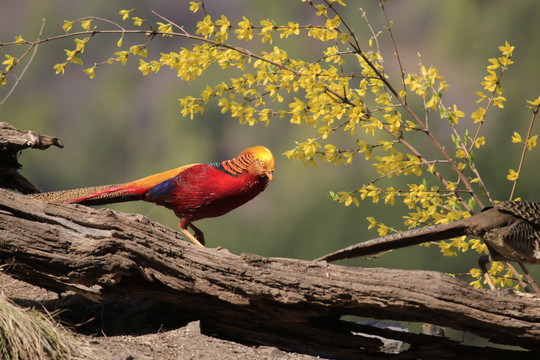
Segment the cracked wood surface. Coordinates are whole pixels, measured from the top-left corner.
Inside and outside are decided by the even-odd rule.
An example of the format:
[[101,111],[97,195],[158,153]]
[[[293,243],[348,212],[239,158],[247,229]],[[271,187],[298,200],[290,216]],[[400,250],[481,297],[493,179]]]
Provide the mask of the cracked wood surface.
[[540,298],[507,291],[478,290],[459,280],[438,272],[345,267],[320,262],[281,258],[268,258],[251,254],[236,255],[213,249],[201,249],[182,240],[180,234],[141,215],[126,214],[106,209],[95,209],[78,205],[60,205],[44,203],[0,189],[0,261],[7,265],[6,272],[29,283],[59,292],[73,290],[95,301],[106,301],[111,296],[142,297],[158,299],[179,304],[207,325],[231,332],[256,343],[272,345],[291,350],[315,351],[332,355],[368,359],[381,357],[380,340],[369,335],[378,335],[411,343],[410,348],[395,356],[404,359],[422,356],[486,358],[514,356],[515,351],[467,346],[449,339],[377,328],[342,320],[341,316],[350,315],[387,320],[425,322],[474,333],[495,343],[520,346],[533,352],[519,353],[524,357],[540,350]]

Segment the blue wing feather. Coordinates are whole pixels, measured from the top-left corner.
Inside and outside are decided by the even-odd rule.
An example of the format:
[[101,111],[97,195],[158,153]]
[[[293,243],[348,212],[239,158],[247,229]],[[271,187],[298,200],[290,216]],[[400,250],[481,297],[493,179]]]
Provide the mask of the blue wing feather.
[[179,186],[180,180],[180,174],[172,178],[166,180],[152,187],[146,192],[146,196],[149,200],[160,201],[165,201],[169,200],[174,189]]

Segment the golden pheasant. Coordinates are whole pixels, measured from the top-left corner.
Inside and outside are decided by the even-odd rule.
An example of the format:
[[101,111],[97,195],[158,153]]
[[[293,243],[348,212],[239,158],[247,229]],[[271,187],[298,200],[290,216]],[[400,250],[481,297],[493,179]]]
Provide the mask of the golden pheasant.
[[[516,261],[522,263],[540,264],[540,203],[523,201],[502,201],[487,209],[466,219],[444,224],[435,225],[406,231],[359,243],[337,251],[319,258],[318,261],[331,261],[375,254],[384,251],[432,241],[437,241],[465,235],[482,239],[487,245],[489,252],[489,257],[482,256],[479,260],[479,264],[486,275],[485,264],[492,260]],[[529,280],[534,288],[538,289],[531,276],[527,273]],[[494,288],[490,278],[486,276],[489,285]]]
[[532,202],[504,201],[498,203],[494,206],[468,218],[445,224],[440,224],[393,234],[353,245],[324,256],[316,260],[334,261],[349,258],[374,254],[384,251],[432,241],[436,241],[466,235],[482,239],[486,244],[493,260],[505,260],[529,263],[540,263],[540,203]]
[[[196,245],[204,247],[205,242],[203,232],[193,225],[194,221],[210,217],[215,217],[223,215],[249,201],[262,192],[273,179],[273,172],[275,168],[275,160],[270,150],[263,146],[256,146],[244,150],[235,158],[219,162],[187,165],[130,182],[122,184],[99,186],[28,195],[43,201],[55,203],[75,203],[87,205],[99,205],[120,202],[139,200],[150,202],[172,209],[180,219],[179,227],[181,232],[189,238]],[[188,227],[194,230],[194,235],[188,231]]]

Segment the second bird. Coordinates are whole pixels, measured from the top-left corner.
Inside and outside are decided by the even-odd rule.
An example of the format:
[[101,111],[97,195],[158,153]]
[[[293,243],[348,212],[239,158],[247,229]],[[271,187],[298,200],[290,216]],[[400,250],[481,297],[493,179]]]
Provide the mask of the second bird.
[[[180,219],[179,227],[181,232],[189,238],[194,244],[204,247],[205,242],[203,232],[191,223],[197,220],[223,215],[249,201],[262,192],[273,179],[273,172],[275,168],[275,160],[270,150],[263,146],[256,146],[244,150],[235,158],[220,162],[188,165],[123,184],[99,186],[28,195],[40,200],[55,203],[77,203],[87,205],[100,205],[119,202],[142,200],[164,206],[173,210]],[[187,227],[193,228],[194,234],[188,232]]]

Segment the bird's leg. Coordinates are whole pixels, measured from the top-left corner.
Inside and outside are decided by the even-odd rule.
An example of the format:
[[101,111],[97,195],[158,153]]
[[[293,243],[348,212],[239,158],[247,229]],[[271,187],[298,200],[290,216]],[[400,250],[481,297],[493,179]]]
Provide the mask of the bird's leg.
[[505,261],[505,262],[507,266],[511,271],[516,278],[519,283],[524,290],[525,292],[529,293],[531,292],[529,288],[525,283],[515,268],[509,261]]
[[[182,218],[179,224],[179,228],[182,233],[192,242],[196,245],[204,248],[205,240],[204,241],[204,236],[201,230],[196,227],[191,223],[187,222],[184,218]],[[194,234],[192,234],[188,231],[187,227],[191,227],[194,231]]]
[[519,262],[520,265],[526,276],[528,281],[531,286],[535,291],[538,294],[540,294],[540,289],[529,272],[527,268],[523,263]]
[[496,289],[491,278],[491,277],[487,271],[486,263],[487,264],[492,261],[489,255],[483,255],[478,258],[478,263],[483,275],[492,291],[493,290],[497,290]]
[[180,228],[180,230],[184,235],[188,237],[188,239],[196,245],[201,247],[204,248],[205,248],[204,244],[202,243],[193,235],[186,229],[184,229]]
[[191,223],[189,223],[188,226],[192,228],[194,232],[194,236],[202,245],[204,248],[205,241],[203,232],[201,230]]
[[[191,223],[190,222],[187,226],[191,227],[193,229],[194,233],[193,235],[195,239],[199,240],[198,241],[197,245],[204,247],[205,241],[203,232],[198,228]],[[216,250],[221,250],[222,248],[222,246],[218,246],[217,248],[216,246]],[[191,238],[190,237],[191,241],[196,242]]]

